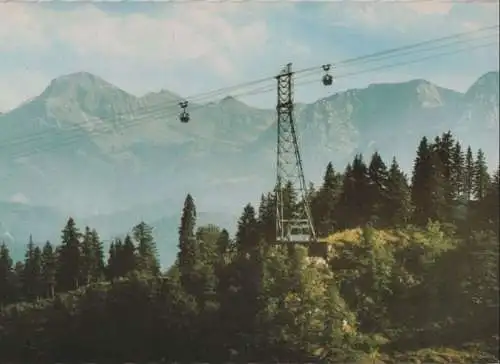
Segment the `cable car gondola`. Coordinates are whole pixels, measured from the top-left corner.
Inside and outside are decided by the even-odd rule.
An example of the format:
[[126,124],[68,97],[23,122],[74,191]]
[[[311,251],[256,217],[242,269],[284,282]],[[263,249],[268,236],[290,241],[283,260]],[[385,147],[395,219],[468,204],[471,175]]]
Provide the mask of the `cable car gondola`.
[[326,64],[328,65],[323,65],[322,67],[325,72],[325,74],[322,79],[322,82],[324,86],[331,86],[333,82],[333,78],[328,72],[330,69],[330,64]]
[[179,118],[182,123],[186,123],[189,122],[190,118],[190,116],[186,109],[187,109],[188,103],[187,101],[182,101],[184,102],[180,102],[179,104],[182,109]]

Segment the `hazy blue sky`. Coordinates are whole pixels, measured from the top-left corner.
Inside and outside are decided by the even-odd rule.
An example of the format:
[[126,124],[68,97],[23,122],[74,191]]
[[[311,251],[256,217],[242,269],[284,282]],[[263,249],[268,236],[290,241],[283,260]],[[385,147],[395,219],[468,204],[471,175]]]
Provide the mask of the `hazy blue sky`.
[[[433,0],[425,1],[378,3],[365,1],[349,2],[254,2],[249,3],[223,2],[156,3],[150,2],[122,3],[0,3],[0,110],[8,110],[26,99],[37,95],[57,76],[78,71],[94,73],[129,92],[139,95],[152,91],[167,89],[186,96],[274,74],[287,62],[292,61],[297,69],[345,59],[351,57],[496,23],[498,18],[498,3],[458,4]],[[345,88],[365,86],[370,83],[424,78],[447,87],[464,90],[484,72],[498,68],[498,46],[409,65],[340,79],[335,87],[325,91],[317,84],[302,87],[297,93],[298,100],[307,101]],[[257,99],[242,99],[247,102],[273,104],[274,94],[270,93]],[[366,64],[337,71],[345,73],[366,69]]]

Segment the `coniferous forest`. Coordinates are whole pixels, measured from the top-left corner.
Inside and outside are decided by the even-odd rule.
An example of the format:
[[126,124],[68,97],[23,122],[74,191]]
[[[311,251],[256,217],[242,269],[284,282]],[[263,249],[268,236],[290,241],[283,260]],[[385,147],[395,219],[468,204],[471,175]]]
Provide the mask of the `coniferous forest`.
[[[259,206],[246,205],[239,220],[236,235],[232,238],[222,226],[197,226],[195,200],[190,194],[186,197],[179,226],[178,255],[174,265],[163,271],[158,261],[151,227],[141,221],[124,239],[115,239],[106,252],[97,231],[89,227],[81,227],[70,217],[62,230],[60,241],[38,246],[28,241],[24,262],[13,262],[4,243],[0,250],[0,361],[36,362],[119,361],[237,362],[274,361],[288,362],[385,363],[418,362],[489,363],[497,360],[499,337],[498,261],[499,257],[499,171],[487,171],[485,153],[462,146],[449,131],[431,140],[423,138],[418,146],[411,176],[405,176],[395,158],[385,162],[377,152],[368,159],[359,154],[341,171],[335,171],[331,164],[327,165],[322,186],[309,188],[309,197],[318,235],[328,238],[328,259],[311,259],[305,247],[279,246],[275,245],[274,191],[263,194]],[[285,186],[288,195],[285,216],[294,210],[298,198]]]

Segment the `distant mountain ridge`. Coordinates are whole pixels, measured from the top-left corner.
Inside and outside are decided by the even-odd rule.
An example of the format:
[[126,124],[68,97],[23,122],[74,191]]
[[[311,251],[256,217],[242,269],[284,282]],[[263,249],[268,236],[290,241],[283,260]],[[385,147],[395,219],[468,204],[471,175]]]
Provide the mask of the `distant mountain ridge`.
[[[43,206],[64,216],[71,215],[85,219],[95,216],[122,214],[129,216],[147,216],[152,221],[179,214],[185,194],[191,192],[202,210],[233,217],[247,201],[257,201],[259,194],[272,188],[275,175],[276,111],[254,108],[230,96],[207,104],[190,103],[191,123],[181,124],[177,118],[181,96],[166,90],[149,93],[140,97],[129,94],[99,77],[85,71],[56,78],[41,94],[0,117],[0,201],[9,201],[16,193],[27,197],[26,206]],[[499,72],[495,71],[483,75],[464,93],[443,88],[421,79],[398,83],[374,84],[362,89],[347,90],[309,104],[297,104],[295,113],[307,180],[319,181],[327,162],[331,160],[338,169],[342,169],[355,153],[369,154],[377,149],[388,161],[394,154],[406,169],[410,168],[418,140],[425,135],[432,137],[449,129],[463,142],[485,151],[491,165],[498,165],[499,125]],[[116,226],[111,227],[101,227],[106,233],[113,234]],[[0,222],[8,221],[3,212],[0,208]],[[56,221],[53,228],[58,229],[64,221]],[[157,207],[160,201],[167,201],[164,206]],[[4,229],[11,230],[4,222]]]

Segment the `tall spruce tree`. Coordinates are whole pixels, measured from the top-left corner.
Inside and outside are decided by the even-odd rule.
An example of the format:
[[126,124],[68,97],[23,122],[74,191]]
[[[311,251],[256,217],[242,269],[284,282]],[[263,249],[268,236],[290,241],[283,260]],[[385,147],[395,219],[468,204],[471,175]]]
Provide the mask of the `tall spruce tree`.
[[198,252],[195,233],[196,221],[196,208],[194,200],[190,194],[188,194],[185,199],[179,229],[179,243],[178,248],[177,263],[179,267],[181,283],[188,292],[194,292],[195,288],[195,283],[193,279],[193,274],[194,268],[197,262]]
[[464,173],[464,190],[467,201],[471,200],[473,196],[474,176],[474,159],[471,147],[469,145],[466,152],[465,160]]
[[103,244],[96,230],[92,228],[91,235],[91,242],[94,256],[93,261],[92,268],[93,266],[92,276],[94,283],[103,279],[105,274],[104,251]]
[[40,296],[41,292],[42,273],[42,269],[41,252],[39,247],[35,246],[31,234],[28,242],[27,249],[25,256],[24,270],[22,275],[23,287],[24,294],[27,299],[31,300],[36,298]]
[[0,307],[6,304],[11,302],[12,297],[14,288],[12,285],[13,265],[13,261],[10,255],[10,251],[4,242],[0,246]]
[[411,216],[412,211],[411,200],[411,194],[407,179],[405,175],[400,168],[395,157],[394,156],[388,174],[386,198],[387,196],[386,210],[384,214],[386,217],[389,224],[393,226],[403,226],[407,224]]
[[137,264],[136,247],[135,247],[131,237],[127,234],[124,240],[123,247],[120,255],[120,259],[122,271],[121,274],[126,275],[133,271],[137,268]]
[[490,181],[487,169],[486,159],[483,150],[479,149],[476,155],[476,158],[473,169],[473,195],[476,200],[481,201],[485,197],[488,187]]
[[250,204],[247,204],[244,209],[242,214],[238,222],[238,227],[236,235],[236,246],[239,253],[250,253],[259,243],[259,237],[258,222],[256,218],[255,211],[254,207]]
[[80,233],[76,226],[74,219],[70,217],[67,222],[62,232],[60,251],[58,255],[57,287],[65,291],[68,290],[77,289],[80,284],[79,277],[80,279],[81,261],[82,263],[80,245]]
[[326,236],[334,231],[336,225],[335,216],[335,209],[339,199],[342,188],[342,177],[335,171],[331,161],[327,166],[323,178],[323,182],[318,192],[312,200],[311,206],[314,222],[315,222],[318,235],[322,236]]
[[159,265],[156,243],[153,236],[152,227],[143,222],[141,222],[132,229],[132,234],[134,239],[137,243],[138,269],[148,274],[157,275],[160,273],[160,263]]
[[413,170],[411,195],[412,205],[414,206],[413,221],[416,224],[422,226],[426,225],[429,219],[435,220],[443,216],[445,206],[445,198],[443,188],[443,168],[440,157],[434,150],[433,145],[429,145],[426,137],[423,137],[418,148]]
[[463,195],[465,191],[465,158],[460,142],[456,141],[452,151],[451,176],[451,181],[453,188],[453,198],[457,199]]
[[368,169],[369,182],[368,199],[370,205],[369,220],[376,225],[383,226],[387,225],[389,217],[387,216],[388,192],[388,181],[389,177],[387,168],[379,153],[375,152],[372,156]]
[[92,280],[92,274],[94,271],[95,258],[94,247],[92,243],[92,239],[90,227],[86,226],[82,237],[81,248],[81,269],[80,271],[81,275],[80,279],[83,285],[88,285]]
[[275,195],[271,193],[266,194],[268,195],[262,195],[259,207],[259,213],[258,218],[259,224],[259,228],[262,238],[268,243],[272,243],[276,238],[276,206]]
[[339,199],[337,212],[337,221],[342,228],[350,228],[364,225],[369,221],[370,213],[369,188],[370,189],[368,173],[366,165],[363,160],[363,156],[359,154],[354,157],[353,162],[346,167],[343,180],[342,192]]
[[109,248],[107,265],[106,270],[107,279],[112,282],[118,277],[118,270],[117,272],[118,265],[117,258],[118,254],[117,249],[115,244],[117,240],[113,241],[112,241]]
[[54,296],[56,280],[56,269],[57,259],[53,247],[49,241],[47,241],[44,246],[42,252],[42,272],[43,286],[45,294],[48,298],[53,298]]

